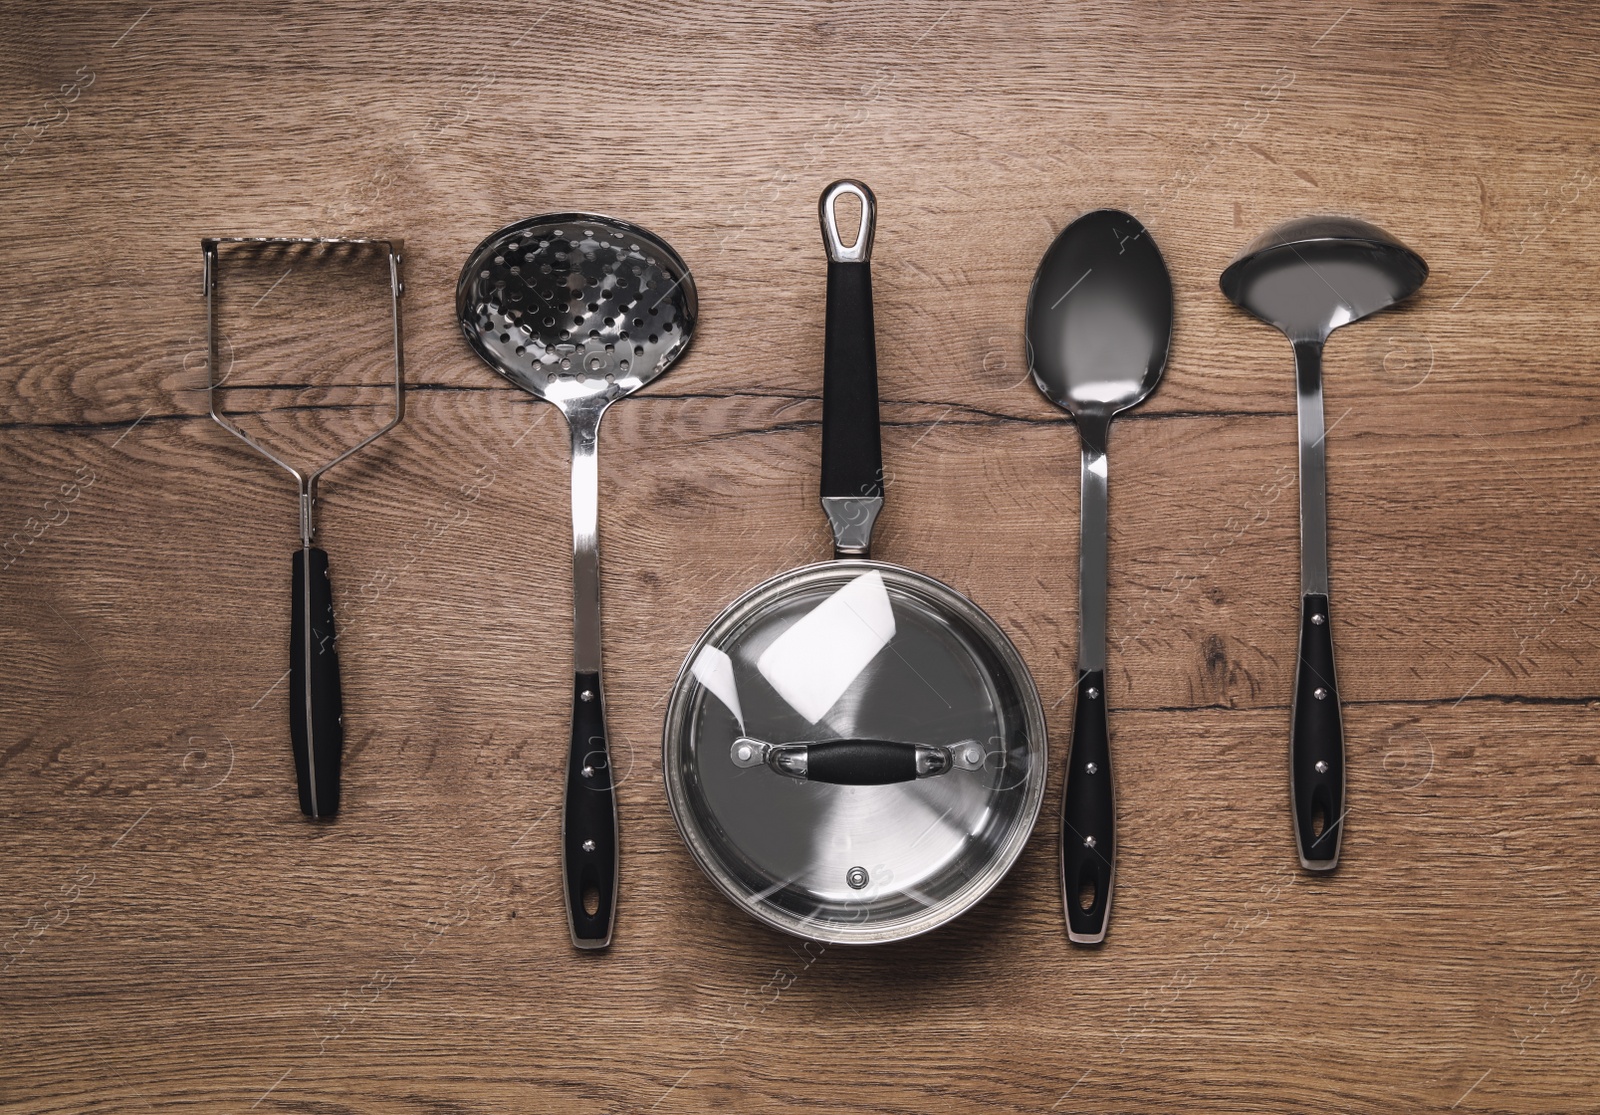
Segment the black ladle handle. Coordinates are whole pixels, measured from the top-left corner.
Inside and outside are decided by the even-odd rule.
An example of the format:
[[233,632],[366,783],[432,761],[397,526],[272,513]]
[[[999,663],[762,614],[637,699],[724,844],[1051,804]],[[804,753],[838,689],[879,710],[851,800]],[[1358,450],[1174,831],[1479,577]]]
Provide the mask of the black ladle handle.
[[1302,601],[1302,619],[1291,728],[1291,776],[1293,811],[1298,849],[1303,868],[1314,871],[1330,871],[1337,867],[1344,819],[1345,767],[1342,721],[1335,672],[1328,597],[1324,594],[1305,594]]
[[610,944],[618,877],[618,823],[612,771],[609,760],[603,696],[598,672],[578,672],[575,676],[572,724],[563,821],[563,875],[571,938],[575,948],[604,949]]
[[1103,670],[1080,671],[1068,768],[1062,805],[1062,887],[1070,941],[1078,944],[1100,944],[1106,936],[1115,871],[1115,811]]
[[[824,368],[821,496],[834,533],[836,553],[841,556],[869,556],[872,529],[884,495],[870,257],[875,225],[875,198],[865,184],[843,179],[829,186],[819,201],[819,212],[828,258]],[[844,245],[837,217],[838,198],[849,193],[861,202],[861,226],[852,245]]]
[[326,551],[306,545],[293,554],[293,615],[291,625],[290,684],[290,730],[302,813],[317,819],[332,818],[339,810],[343,738],[342,703],[332,592]]

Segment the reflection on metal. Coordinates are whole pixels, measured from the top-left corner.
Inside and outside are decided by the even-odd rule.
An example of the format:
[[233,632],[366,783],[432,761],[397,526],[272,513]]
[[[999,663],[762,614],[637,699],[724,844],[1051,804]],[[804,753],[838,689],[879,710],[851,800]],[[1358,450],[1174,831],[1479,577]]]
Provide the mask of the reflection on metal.
[[764,649],[756,663],[761,676],[786,703],[812,725],[822,720],[896,635],[896,619],[882,575],[873,570],[850,581],[798,619]]

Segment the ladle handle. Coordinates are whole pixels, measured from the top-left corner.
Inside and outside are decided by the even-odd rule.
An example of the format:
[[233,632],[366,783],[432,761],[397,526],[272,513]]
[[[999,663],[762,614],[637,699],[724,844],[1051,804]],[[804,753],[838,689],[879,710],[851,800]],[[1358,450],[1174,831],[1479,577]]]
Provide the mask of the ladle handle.
[[[870,551],[871,531],[884,496],[870,258],[875,222],[875,201],[869,188],[858,182],[841,179],[823,193],[818,207],[828,256],[825,337],[821,493],[835,536],[835,550],[841,555],[866,556]],[[861,205],[861,227],[852,245],[843,245],[836,212],[838,200],[844,193],[856,197]]]
[[568,760],[563,829],[563,874],[572,945],[584,949],[603,949],[610,945],[617,894],[618,868],[618,824],[613,780],[608,751],[603,698],[599,672],[579,672],[575,676],[571,742]]
[[300,808],[306,816],[320,819],[333,817],[339,809],[343,738],[341,686],[337,654],[333,599],[326,551],[309,545],[293,553],[293,613],[291,625],[290,682],[290,732],[297,775]]
[[1115,812],[1103,670],[1080,670],[1068,767],[1062,804],[1061,853],[1062,886],[1069,938],[1074,944],[1100,944],[1107,931],[1115,871]]
[[1312,593],[1303,595],[1300,639],[1291,728],[1291,774],[1293,811],[1299,855],[1303,868],[1313,871],[1332,871],[1338,864],[1345,807],[1345,768],[1341,710],[1336,682],[1328,596]]

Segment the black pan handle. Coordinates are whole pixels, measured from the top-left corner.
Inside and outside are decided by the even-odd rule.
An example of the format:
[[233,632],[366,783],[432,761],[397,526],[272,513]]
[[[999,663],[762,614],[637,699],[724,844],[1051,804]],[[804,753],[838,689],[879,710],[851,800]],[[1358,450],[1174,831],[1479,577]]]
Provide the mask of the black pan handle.
[[609,762],[603,696],[598,672],[580,672],[575,675],[571,740],[568,760],[563,831],[563,874],[572,945],[586,949],[608,948],[613,928],[619,870],[618,822],[612,770]]
[[[865,556],[870,552],[871,532],[884,496],[870,258],[875,225],[875,199],[868,186],[852,180],[839,180],[825,189],[818,206],[828,258],[824,376],[821,494],[835,537],[835,548],[838,555]],[[837,217],[838,198],[849,193],[861,203],[861,226],[853,244],[843,244]]]
[[308,817],[323,819],[335,816],[339,808],[343,736],[341,687],[336,645],[333,599],[326,551],[315,547],[304,547],[293,554],[293,613],[291,625],[290,704],[290,731],[296,768],[301,811]]
[[1106,936],[1115,871],[1115,812],[1103,671],[1080,671],[1062,813],[1062,886],[1070,941],[1079,944],[1100,944]]
[[1341,714],[1336,683],[1328,597],[1324,594],[1305,594],[1302,603],[1302,622],[1292,718],[1291,751],[1292,803],[1297,842],[1303,868],[1314,871],[1332,871],[1338,864],[1345,808],[1345,762]]

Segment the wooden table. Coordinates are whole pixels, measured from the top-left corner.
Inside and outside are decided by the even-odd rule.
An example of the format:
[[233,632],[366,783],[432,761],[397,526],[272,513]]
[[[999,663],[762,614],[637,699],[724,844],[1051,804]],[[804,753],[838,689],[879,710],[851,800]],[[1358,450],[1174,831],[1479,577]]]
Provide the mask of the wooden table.
[[[154,5],[5,4],[0,252],[4,520],[0,1105],[12,1112],[1600,1111],[1600,808],[1596,486],[1600,479],[1596,31],[1589,5],[762,4],[758,5]],[[897,947],[810,948],[761,928],[724,902],[687,856],[666,809],[658,760],[663,702],[686,648],[729,599],[770,574],[827,554],[817,496],[824,271],[814,206],[824,184],[846,174],[869,181],[881,202],[875,268],[888,496],[876,552],[959,586],[1016,638],[1050,709],[1057,764],[1036,836],[1005,884],[955,925]],[[478,239],[512,218],[567,208],[613,212],[660,232],[694,267],[704,317],[687,358],[608,418],[601,446],[608,684],[624,839],[622,908],[609,954],[577,954],[568,945],[556,867],[570,648],[566,440],[558,417],[492,377],[457,335],[452,298],[458,268]],[[319,826],[296,811],[284,702],[293,485],[207,418],[200,236],[368,233],[406,238],[406,424],[328,475],[319,513],[340,602],[348,737],[343,814]],[[1098,952],[1067,945],[1056,882],[1057,811],[1074,665],[1078,441],[1027,380],[1020,325],[1032,269],[1057,230],[1093,206],[1123,206],[1146,220],[1173,268],[1180,312],[1166,382],[1113,436],[1111,667],[1122,854],[1111,937]],[[1335,337],[1327,354],[1332,579],[1351,772],[1344,862],[1332,878],[1307,877],[1294,862],[1284,771],[1298,607],[1294,403],[1289,346],[1220,296],[1216,275],[1243,244],[1277,220],[1318,211],[1365,215],[1419,249],[1433,269],[1420,297]],[[240,278],[228,344],[263,377],[245,410],[371,394],[387,359],[382,282],[293,267]],[[297,413],[346,435],[381,411],[363,408]]]

